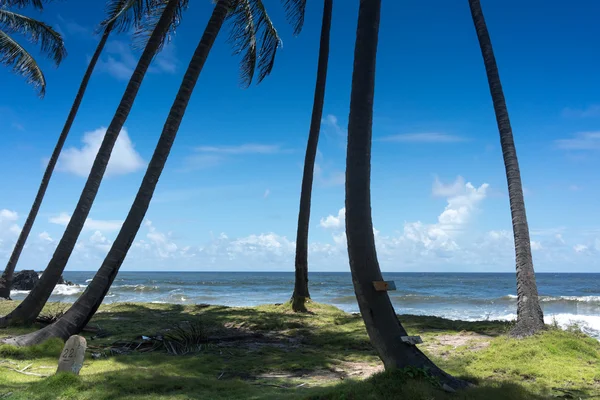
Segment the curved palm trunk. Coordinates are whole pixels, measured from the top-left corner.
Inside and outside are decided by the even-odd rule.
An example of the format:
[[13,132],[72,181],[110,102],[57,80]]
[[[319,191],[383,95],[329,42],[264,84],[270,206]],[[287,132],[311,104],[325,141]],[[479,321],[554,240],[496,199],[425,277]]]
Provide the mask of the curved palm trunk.
[[143,220],[162,171],[167,159],[194,88],[216,38],[227,15],[231,0],[219,0],[185,74],[181,85],[164,126],[162,133],[139,190],[127,217],[117,237],[99,270],[84,292],[69,310],[56,322],[38,331],[11,339],[5,342],[21,346],[37,344],[52,337],[59,337],[65,340],[72,335],[81,331],[92,317],[102,302],[117,274],[136,235]]
[[371,214],[370,185],[370,174],[373,106],[376,57],[380,16],[381,0],[361,0],[360,5],[355,50],[348,132],[348,139],[346,173],[346,230],[350,265],[357,301],[371,341],[387,369],[402,368],[410,366],[429,369],[430,373],[452,388],[466,387],[466,382],[455,379],[440,369],[415,346],[402,342],[400,337],[408,335],[397,317],[387,292],[375,291],[372,281],[383,281],[377,258]]
[[33,322],[47,301],[60,277],[74,248],[97,193],[115,143],[132,107],[136,96],[145,74],[153,58],[160,46],[162,39],[169,29],[177,8],[179,0],[170,0],[167,5],[146,46],[135,69],[113,119],[107,130],[75,210],[57,247],[45,271],[39,281],[23,302],[14,310],[0,321],[0,326],[9,324]]
[[517,323],[510,334],[518,337],[529,336],[545,328],[542,311],[539,302],[531,251],[529,234],[519,166],[509,117],[491,41],[479,0],[469,0],[469,4],[484,62],[499,131],[508,185],[509,197],[512,219],[516,257],[517,293]]
[[330,34],[333,0],[324,0],[324,6],[320,42],[317,75],[311,121],[305,158],[299,209],[296,244],[295,267],[295,285],[292,297],[292,309],[297,312],[306,312],[305,301],[310,298],[308,287],[308,239],[312,189],[315,163],[324,103],[330,42]]
[[64,144],[69,133],[85,93],[87,86],[96,64],[110,34],[113,24],[111,23],[105,29],[101,39],[91,59],[77,93],[69,114],[49,161],[33,204],[4,271],[0,280],[0,298],[10,298],[10,290],[12,283],[13,275],[20,256],[38,213],[53,172]]

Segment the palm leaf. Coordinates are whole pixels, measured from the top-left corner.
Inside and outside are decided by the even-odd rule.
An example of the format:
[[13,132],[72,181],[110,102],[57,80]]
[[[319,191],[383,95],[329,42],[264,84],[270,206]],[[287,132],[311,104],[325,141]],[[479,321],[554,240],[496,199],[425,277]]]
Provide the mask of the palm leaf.
[[[149,7],[144,14],[142,18],[136,26],[136,29],[133,36],[133,46],[136,48],[145,48],[149,39],[163,12],[168,2],[167,0],[150,0]],[[169,30],[161,40],[159,51],[163,48],[165,44],[169,42],[176,29],[179,25],[181,21],[183,12],[187,9],[189,0],[179,0],[178,8],[175,13]]]
[[61,35],[49,26],[44,23],[28,17],[0,8],[0,29],[8,34],[15,33],[19,33],[25,35],[29,41],[35,44],[40,44],[41,51],[51,58],[58,66],[67,54]]
[[40,97],[44,97],[46,84],[43,72],[42,72],[34,58],[20,45],[15,41],[6,33],[0,30],[0,64],[8,66],[12,66],[14,72],[26,78],[27,82],[39,90]]
[[132,26],[138,25],[142,20],[144,16],[153,6],[156,0],[108,0],[105,7],[106,15],[106,19],[100,24],[103,28],[112,23],[112,29],[118,32],[126,32],[130,30]]
[[43,2],[51,1],[49,0],[2,0],[2,4],[0,5],[7,7],[12,7],[23,8],[28,6],[32,6],[37,9],[42,10],[43,8]]
[[302,30],[305,18],[305,12],[307,0],[284,0],[284,7],[286,11],[286,16],[289,23],[293,26],[294,30],[294,35],[298,35]]
[[246,88],[252,82],[256,69],[258,69],[257,84],[270,74],[273,68],[277,51],[282,42],[271,20],[267,13],[262,0],[236,0],[228,18],[232,23],[229,41],[233,45],[235,55],[245,52],[241,62],[241,75],[242,83]]
[[243,52],[245,53],[240,64],[240,77],[242,86],[247,87],[251,84],[254,76],[258,56],[256,42],[257,38],[252,9],[250,2],[245,0],[240,0],[227,16],[232,24],[228,41],[232,45],[234,56]]

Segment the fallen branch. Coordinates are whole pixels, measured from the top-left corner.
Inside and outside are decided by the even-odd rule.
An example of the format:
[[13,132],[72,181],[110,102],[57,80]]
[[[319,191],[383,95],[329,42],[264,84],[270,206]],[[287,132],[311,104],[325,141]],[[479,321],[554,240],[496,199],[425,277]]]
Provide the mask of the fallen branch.
[[4,367],[12,371],[22,374],[31,376],[44,377],[49,377],[50,375],[34,373],[32,372],[28,372],[12,368],[5,365],[4,366]]

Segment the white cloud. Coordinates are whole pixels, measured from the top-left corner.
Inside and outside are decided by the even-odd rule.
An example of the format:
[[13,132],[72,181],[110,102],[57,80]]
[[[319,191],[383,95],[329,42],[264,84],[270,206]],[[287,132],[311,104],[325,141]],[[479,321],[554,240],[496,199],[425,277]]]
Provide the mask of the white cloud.
[[[84,225],[84,229],[97,231],[108,232],[116,231],[120,229],[122,225],[123,221],[117,220],[96,220],[89,218],[87,218]],[[63,212],[58,215],[49,218],[49,222],[58,225],[65,226],[69,223],[71,216],[68,214]]]
[[463,192],[465,185],[464,177],[458,176],[454,182],[450,184],[443,184],[436,175],[433,185],[432,190],[432,195],[439,197],[446,197],[455,196]]
[[593,131],[589,132],[580,132],[575,134],[573,138],[555,140],[555,143],[558,148],[566,150],[600,150],[600,131]]
[[51,243],[55,241],[53,239],[48,232],[44,231],[37,236],[43,241]]
[[464,137],[443,133],[429,132],[427,133],[413,133],[392,135],[383,137],[378,139],[378,141],[389,142],[418,143],[451,143],[464,142],[468,140]]
[[0,230],[3,235],[0,235],[0,240],[15,237],[19,235],[21,230],[17,222],[19,218],[17,212],[6,209],[0,209]]
[[270,189],[266,189],[264,193],[263,198],[265,198],[265,199],[269,197],[271,192]]
[[[138,62],[137,56],[133,52],[130,45],[126,41],[112,40],[107,43],[104,51],[105,55],[98,62],[96,68],[100,71],[105,72],[117,79],[125,81],[129,80]],[[178,61],[173,44],[167,44],[159,54],[155,57],[151,66],[148,70],[149,73],[173,73],[177,70]]]
[[541,250],[543,248],[542,244],[538,241],[531,240],[530,243],[531,250]]
[[323,127],[325,128],[326,133],[331,132],[335,134],[339,138],[344,138],[347,136],[346,129],[341,127],[339,124],[338,118],[335,115],[329,114],[324,118],[323,118],[321,122]]
[[[58,163],[57,170],[70,173],[83,177],[87,177],[90,171],[107,129],[103,127],[94,131],[85,133],[82,140],[83,144],[80,148],[74,147],[67,148],[62,151]],[[120,175],[135,172],[145,167],[146,164],[139,154],[136,150],[128,134],[127,130],[123,128],[120,133],[111,154],[110,160],[107,167],[105,175],[110,176]]]
[[578,253],[580,253],[584,252],[588,250],[588,247],[586,245],[580,244],[576,244],[578,245],[573,246],[574,251]]
[[[455,195],[447,199],[448,203],[444,211],[438,218],[439,224],[447,229],[455,229],[467,223],[480,202],[486,197],[486,192],[489,185],[485,183],[478,188],[476,188],[469,182],[464,185]],[[458,177],[457,181],[462,178]]]
[[338,216],[330,215],[320,220],[320,226],[326,229],[333,229],[337,230],[345,227],[345,206],[338,211]]

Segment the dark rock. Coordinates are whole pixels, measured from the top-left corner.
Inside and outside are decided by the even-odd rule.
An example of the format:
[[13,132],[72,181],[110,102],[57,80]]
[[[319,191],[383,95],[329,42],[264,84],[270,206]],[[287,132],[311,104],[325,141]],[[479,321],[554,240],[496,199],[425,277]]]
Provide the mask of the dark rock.
[[11,289],[14,290],[32,290],[39,280],[38,273],[33,270],[25,270],[14,273]]
[[[69,286],[74,286],[75,284],[73,282],[65,280],[62,275],[61,275],[57,283],[58,284],[63,284]],[[43,273],[45,271],[41,271],[39,274],[40,278]]]
[[60,280],[59,278],[58,284],[62,284],[70,286],[76,285],[73,282],[65,280],[61,274]]

